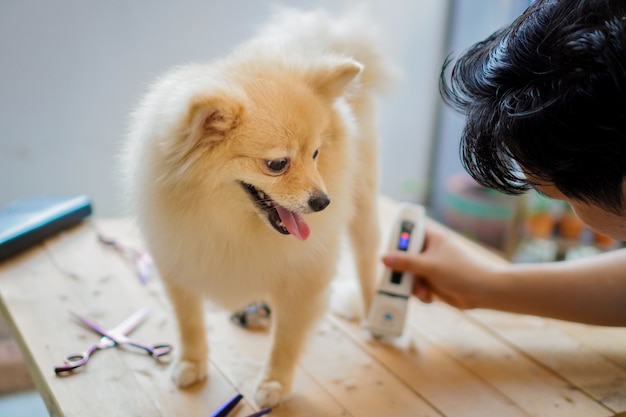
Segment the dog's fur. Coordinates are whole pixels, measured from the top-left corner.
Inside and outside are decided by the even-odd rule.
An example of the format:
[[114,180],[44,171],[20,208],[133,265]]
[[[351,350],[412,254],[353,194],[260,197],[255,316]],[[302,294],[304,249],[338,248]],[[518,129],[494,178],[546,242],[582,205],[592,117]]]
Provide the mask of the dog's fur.
[[[205,379],[207,372],[208,347],[203,318],[203,295],[229,309],[241,308],[251,301],[266,301],[272,306],[272,349],[257,388],[256,399],[260,406],[274,406],[290,393],[295,367],[310,328],[325,310],[328,286],[335,273],[341,234],[348,228],[355,254],[365,308],[370,304],[377,267],[378,231],[376,207],[377,181],[377,139],[372,91],[386,82],[390,73],[375,48],[371,25],[356,18],[335,19],[323,12],[282,11],[259,35],[224,59],[207,65],[193,65],[177,68],[156,81],[134,115],[125,161],[139,225],[153,256],[178,319],[182,347],[172,372],[176,385],[183,387]],[[286,230],[271,225],[263,204],[278,207]],[[270,208],[275,222],[277,212]]]

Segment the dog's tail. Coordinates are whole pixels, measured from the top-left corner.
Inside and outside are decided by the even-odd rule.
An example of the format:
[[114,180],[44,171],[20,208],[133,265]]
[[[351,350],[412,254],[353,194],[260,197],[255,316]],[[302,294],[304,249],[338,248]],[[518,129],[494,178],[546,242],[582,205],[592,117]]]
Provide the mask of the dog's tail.
[[274,38],[280,42],[293,42],[310,50],[322,50],[326,53],[330,53],[350,57],[361,63],[364,67],[360,80],[361,87],[373,91],[383,91],[395,83],[401,76],[400,72],[383,53],[381,45],[382,40],[381,31],[370,19],[365,8],[352,9],[342,16],[335,16],[325,10],[305,11],[289,8],[280,8],[275,11],[273,19],[261,29],[261,36]]

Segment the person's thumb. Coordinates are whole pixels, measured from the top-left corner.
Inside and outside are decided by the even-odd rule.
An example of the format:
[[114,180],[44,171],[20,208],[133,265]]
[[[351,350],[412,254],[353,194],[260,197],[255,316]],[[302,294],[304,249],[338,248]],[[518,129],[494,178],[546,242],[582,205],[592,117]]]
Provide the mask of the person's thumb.
[[390,253],[385,255],[382,259],[384,264],[388,267],[396,271],[403,272],[409,272],[415,275],[420,275],[423,270],[421,263],[419,261],[419,255],[415,254],[403,253]]

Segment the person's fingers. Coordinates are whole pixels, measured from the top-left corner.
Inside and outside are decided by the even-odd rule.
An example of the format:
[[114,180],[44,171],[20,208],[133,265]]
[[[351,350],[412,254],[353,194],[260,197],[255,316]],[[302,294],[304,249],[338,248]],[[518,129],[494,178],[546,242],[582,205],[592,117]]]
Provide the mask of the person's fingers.
[[382,259],[384,264],[388,267],[394,270],[405,272],[403,271],[414,273],[412,274],[419,275],[422,271],[421,264],[417,261],[418,255],[414,254],[396,253],[390,253],[385,255]]
[[424,279],[416,278],[413,290],[413,294],[421,301],[428,304],[433,302],[433,295],[431,290],[427,282]]
[[393,270],[411,273],[411,274],[416,276],[414,285],[412,291],[413,294],[424,303],[431,303],[433,300],[433,296],[432,291],[428,283],[425,279],[419,277],[421,269],[417,254],[390,253],[383,257],[383,263],[388,267]]

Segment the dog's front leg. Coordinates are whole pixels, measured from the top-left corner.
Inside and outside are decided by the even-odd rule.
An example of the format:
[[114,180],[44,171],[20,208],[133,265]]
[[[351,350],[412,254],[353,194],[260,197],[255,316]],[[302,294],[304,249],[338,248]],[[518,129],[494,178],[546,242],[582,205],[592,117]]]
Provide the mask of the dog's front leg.
[[172,280],[164,279],[167,291],[177,319],[181,345],[180,351],[172,369],[172,377],[177,387],[185,387],[204,380],[207,376],[208,360],[208,347],[205,328],[203,302],[202,296],[191,291],[186,291],[181,288]]
[[[272,303],[273,324],[272,329],[272,344],[269,358],[261,376],[256,392],[256,402],[261,407],[272,407],[279,404],[287,398],[291,391],[295,370],[309,332],[325,310],[327,300],[326,291],[319,291],[317,294],[313,293],[301,294],[301,296],[284,296]],[[298,277],[298,279],[306,279],[306,277]]]
[[367,316],[375,290],[376,280],[376,276],[379,266],[378,252],[380,236],[376,200],[372,198],[372,193],[368,194],[362,193],[357,200],[357,208],[355,217],[350,226],[350,237],[356,264],[364,310],[364,315]]

